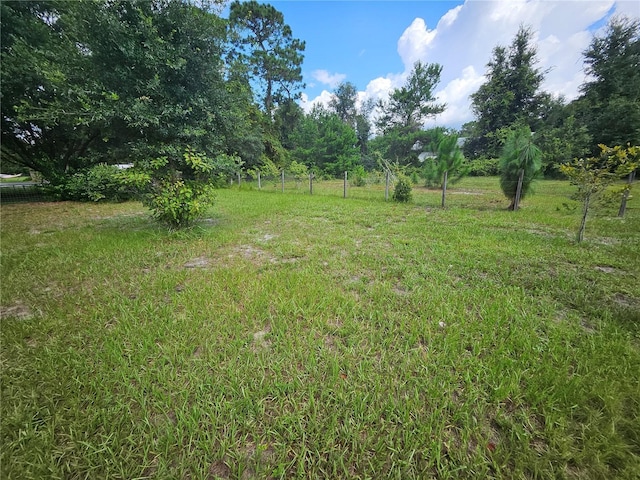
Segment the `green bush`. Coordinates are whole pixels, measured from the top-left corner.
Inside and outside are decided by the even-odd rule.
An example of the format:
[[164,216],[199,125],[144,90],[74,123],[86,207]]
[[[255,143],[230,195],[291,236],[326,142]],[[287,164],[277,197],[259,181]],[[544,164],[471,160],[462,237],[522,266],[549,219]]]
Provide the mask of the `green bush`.
[[496,176],[500,174],[499,163],[499,159],[489,159],[483,157],[476,159],[469,162],[469,176]]
[[364,168],[362,165],[358,165],[350,172],[349,177],[350,185],[357,187],[363,187],[367,185],[366,177],[366,173]]
[[411,179],[401,174],[396,182],[392,198],[397,202],[408,202],[412,200],[412,184]]
[[154,218],[174,228],[181,228],[190,226],[194,221],[203,216],[212,205],[214,200],[214,186],[210,184],[205,184],[195,181],[174,180],[156,182],[152,191],[145,196],[144,203],[151,211]]
[[98,164],[86,170],[73,174],[64,184],[54,187],[55,193],[61,198],[66,200],[87,201],[108,201],[119,202],[128,200],[135,196],[136,191],[129,186],[125,180],[123,171],[114,165]]

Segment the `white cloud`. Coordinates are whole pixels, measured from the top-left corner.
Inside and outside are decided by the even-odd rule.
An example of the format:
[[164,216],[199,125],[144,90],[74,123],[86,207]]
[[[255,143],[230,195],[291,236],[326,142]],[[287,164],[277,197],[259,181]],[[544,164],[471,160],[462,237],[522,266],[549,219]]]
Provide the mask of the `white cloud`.
[[482,74],[477,72],[473,65],[469,65],[462,70],[460,76],[453,79],[441,90],[436,95],[438,102],[447,104],[444,112],[437,117],[428,121],[427,125],[431,126],[440,125],[460,125],[473,119],[468,106],[468,97],[473,93],[485,82],[485,78]]
[[[599,0],[583,1],[523,0],[485,1],[467,0],[464,4],[451,9],[440,20],[435,29],[429,31],[423,19],[415,19],[407,28],[398,41],[398,51],[406,70],[396,77],[405,78],[415,61],[441,64],[443,68],[440,85],[436,90],[436,98],[447,103],[447,109],[432,124],[458,126],[472,119],[469,96],[483,83],[486,64],[491,58],[493,49],[498,45],[509,45],[522,24],[530,26],[535,33],[534,37],[538,50],[538,67],[547,72],[542,88],[556,95],[564,95],[569,101],[578,95],[578,89],[584,80],[582,52],[587,48],[592,38],[590,27],[595,23],[607,18],[612,11],[625,13],[632,16],[640,15],[638,3],[629,1]],[[375,79],[370,84],[379,84],[382,79]],[[389,91],[397,85],[389,86]]]
[[631,0],[627,1],[616,1],[615,12],[617,13],[626,15],[630,17],[636,17],[640,16],[640,6],[636,0]]
[[[428,124],[457,127],[472,119],[469,95],[475,92],[483,82],[487,62],[491,59],[493,49],[498,45],[509,46],[521,25],[530,26],[534,32],[534,41],[538,50],[538,68],[547,72],[542,89],[570,100],[578,95],[580,85],[585,81],[582,52],[588,47],[592,39],[592,25],[607,20],[612,13],[620,13],[636,17],[640,16],[640,8],[637,1],[596,0],[582,1],[560,0],[468,0],[463,4],[451,9],[440,19],[435,28],[429,29],[423,18],[415,18],[398,39],[397,49],[405,70],[370,80],[364,91],[359,92],[359,101],[385,99],[391,90],[402,85],[417,60],[429,63],[438,63],[443,66],[441,81],[435,92],[439,101],[447,103],[447,110]],[[347,76],[340,74],[330,74],[323,69],[313,73],[315,79],[333,88]],[[325,91],[310,102],[307,98],[305,104],[328,103],[330,93]]]
[[301,107],[306,113],[310,113],[314,105],[322,105],[328,107],[329,103],[333,97],[332,93],[326,90],[323,90],[320,95],[310,100],[306,94],[302,93],[299,103]]
[[447,28],[454,23],[460,11],[463,7],[463,5],[460,5],[450,10],[439,20],[437,29]]
[[313,71],[311,76],[319,82],[323,84],[329,85],[329,87],[333,89],[337,87],[347,76],[344,74],[337,73],[331,74],[326,70],[321,69]]
[[416,18],[408,28],[404,32],[398,41],[398,52],[405,66],[405,70],[410,70],[415,62],[425,57],[431,43],[437,34],[437,30],[429,30],[422,18]]

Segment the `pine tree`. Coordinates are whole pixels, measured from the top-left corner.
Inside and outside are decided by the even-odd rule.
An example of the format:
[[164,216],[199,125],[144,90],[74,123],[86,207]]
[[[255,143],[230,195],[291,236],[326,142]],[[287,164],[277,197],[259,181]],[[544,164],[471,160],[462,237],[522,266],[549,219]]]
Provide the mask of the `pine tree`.
[[541,160],[542,154],[540,150],[533,142],[531,131],[527,126],[516,128],[509,132],[505,142],[500,160],[500,186],[506,197],[511,201],[510,210],[518,210],[519,202],[530,192],[532,183],[541,169]]
[[531,45],[533,34],[531,28],[521,26],[509,48],[498,46],[493,49],[493,57],[487,65],[487,81],[472,96],[472,109],[477,119],[474,128],[474,135],[467,144],[475,156],[497,157],[500,152],[499,130],[518,123],[526,125],[535,130],[539,119],[539,111],[543,96],[539,91],[545,73],[536,67],[536,48]]

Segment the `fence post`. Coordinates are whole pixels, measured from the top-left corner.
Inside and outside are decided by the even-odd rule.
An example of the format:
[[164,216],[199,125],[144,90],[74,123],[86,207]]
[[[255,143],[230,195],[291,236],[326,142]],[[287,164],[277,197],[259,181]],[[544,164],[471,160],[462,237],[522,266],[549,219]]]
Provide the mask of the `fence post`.
[[343,198],[347,198],[347,187],[348,173],[346,170],[344,173],[344,183],[343,194]]
[[312,196],[313,192],[313,173],[310,173],[309,176],[309,183],[310,193]]
[[284,193],[285,187],[285,173],[284,168],[281,172],[281,179],[282,189],[282,193]]
[[241,182],[241,174],[242,173],[238,172],[237,173],[238,186],[240,186]]
[[257,174],[258,185],[258,189],[261,190],[261,178],[260,171],[258,171]]
[[390,174],[389,170],[386,170],[385,181],[385,201],[388,201],[389,195],[389,186]]

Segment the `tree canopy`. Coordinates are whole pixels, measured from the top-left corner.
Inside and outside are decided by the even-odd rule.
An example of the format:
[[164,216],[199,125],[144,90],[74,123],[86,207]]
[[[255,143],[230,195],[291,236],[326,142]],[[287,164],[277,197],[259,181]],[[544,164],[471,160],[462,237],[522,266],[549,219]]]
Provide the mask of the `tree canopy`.
[[392,91],[387,101],[380,101],[379,106],[381,113],[377,123],[378,128],[384,133],[396,128],[414,132],[421,129],[426,119],[444,111],[446,105],[435,103],[434,90],[440,80],[442,66],[435,64],[424,64],[418,60],[414,65],[404,85]]
[[494,47],[492,59],[487,63],[486,82],[471,97],[472,102],[471,106],[476,119],[473,138],[466,146],[467,155],[474,156],[499,157],[500,151],[499,130],[517,123],[529,126],[534,132],[539,123],[540,110],[543,97],[540,88],[545,75],[537,66],[537,52],[533,42],[533,31],[530,27],[521,26],[509,47],[499,46]]
[[252,74],[252,79],[260,83],[260,98],[265,111],[270,118],[275,104],[284,99],[296,98],[297,91],[302,85],[301,65],[306,42],[293,38],[290,26],[285,23],[283,14],[270,5],[251,0],[247,2],[234,1],[230,7],[229,22],[232,34],[231,39],[235,47],[234,54],[238,61],[245,63]]
[[[228,151],[240,129],[248,121],[247,90],[233,90],[233,85],[224,80],[222,59],[225,46],[225,25],[219,17],[184,1],[148,1],[3,3],[2,88],[2,154],[44,173],[52,179],[97,162],[132,161],[162,155],[181,159],[185,146],[189,145],[213,156]],[[26,23],[30,28],[16,28]]]
[[640,144],[640,20],[623,17],[614,17],[608,24],[603,36],[594,36],[590,45],[584,52],[585,62],[585,73],[590,77],[581,87],[583,95],[576,103],[581,118],[596,143],[610,146],[631,144],[636,145]]

